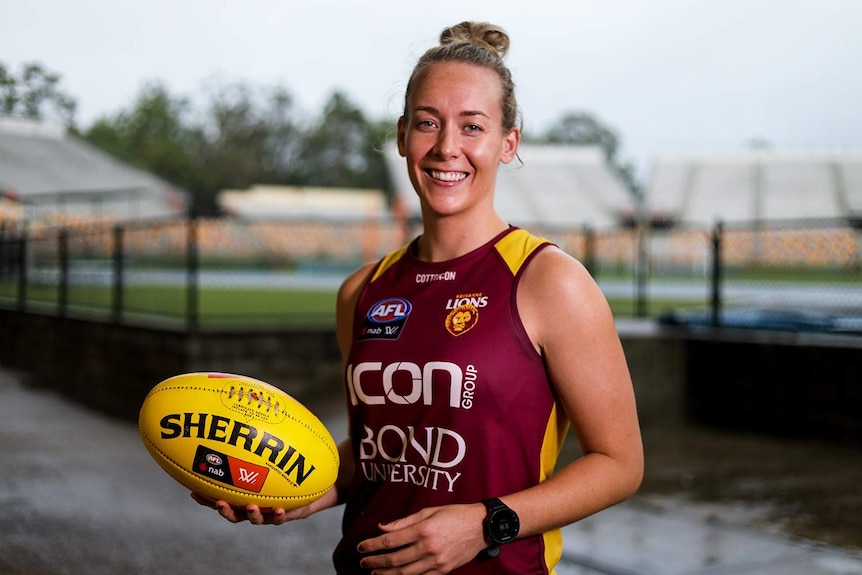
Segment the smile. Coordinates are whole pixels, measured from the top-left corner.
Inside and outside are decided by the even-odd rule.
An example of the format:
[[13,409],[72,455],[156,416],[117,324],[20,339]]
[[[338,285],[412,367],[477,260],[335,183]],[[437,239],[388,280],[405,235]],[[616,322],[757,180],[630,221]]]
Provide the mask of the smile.
[[429,175],[433,178],[439,180],[449,182],[457,182],[466,179],[467,174],[463,172],[447,172],[432,170],[428,170]]

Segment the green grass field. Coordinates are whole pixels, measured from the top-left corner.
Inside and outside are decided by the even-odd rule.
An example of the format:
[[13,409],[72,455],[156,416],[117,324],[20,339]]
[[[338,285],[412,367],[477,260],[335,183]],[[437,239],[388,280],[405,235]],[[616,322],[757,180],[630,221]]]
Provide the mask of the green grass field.
[[[198,293],[197,312],[201,326],[244,325],[249,327],[278,324],[334,324],[335,290],[312,290],[257,288],[201,288]],[[133,322],[148,317],[185,321],[191,304],[185,287],[161,286],[129,286],[124,289],[122,295],[123,317]],[[113,295],[110,286],[70,286],[66,305],[72,314],[107,315],[112,311]],[[27,289],[26,305],[55,310],[59,300],[59,287],[30,285]],[[17,305],[18,286],[0,282],[0,302],[7,306]]]
[[[199,291],[197,303],[198,322],[202,328],[227,326],[248,329],[271,326],[317,325],[322,326],[334,326],[336,289],[244,288],[212,288],[202,287]],[[122,320],[132,323],[150,318],[182,324],[188,316],[189,298],[185,288],[173,286],[127,286],[122,293]],[[71,314],[109,317],[112,309],[113,295],[110,286],[71,286],[68,293],[67,308]],[[58,286],[30,285],[27,289],[26,306],[56,311],[59,298]],[[656,316],[668,309],[678,309],[682,307],[701,307],[705,302],[654,300],[647,303],[646,316]],[[636,315],[636,303],[630,299],[613,299],[608,300],[614,315],[620,317],[632,317]],[[0,304],[10,307],[17,304],[18,285],[0,282]]]

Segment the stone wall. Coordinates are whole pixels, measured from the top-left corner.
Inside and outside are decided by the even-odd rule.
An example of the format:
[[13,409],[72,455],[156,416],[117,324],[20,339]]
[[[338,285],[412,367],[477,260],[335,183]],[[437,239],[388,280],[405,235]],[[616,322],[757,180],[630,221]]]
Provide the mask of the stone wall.
[[247,375],[272,383],[299,399],[308,399],[321,394],[341,394],[341,368],[335,335],[331,330],[269,333],[213,333],[190,335],[181,332],[126,326],[32,314],[20,314],[0,309],[0,365],[21,369],[26,373],[28,382],[33,385],[58,389],[66,395],[97,409],[125,419],[135,419],[144,396],[154,385],[173,375],[197,371],[219,371]]
[[791,333],[748,332],[740,330],[726,330],[718,332],[687,334],[685,412],[694,420],[716,426],[797,438],[838,440],[842,442],[862,445],[862,337]]
[[[642,425],[673,425],[693,420],[713,425],[791,436],[833,438],[862,443],[862,339],[744,331],[672,328],[641,321],[619,321],[618,328],[630,368]],[[335,334],[332,330],[259,333],[230,332],[194,334],[0,310],[0,365],[22,369],[33,385],[51,387],[94,408],[125,419],[135,419],[144,395],[156,384],[170,376],[195,371],[219,371],[243,374],[270,382],[303,401],[327,395],[342,397],[341,367]]]

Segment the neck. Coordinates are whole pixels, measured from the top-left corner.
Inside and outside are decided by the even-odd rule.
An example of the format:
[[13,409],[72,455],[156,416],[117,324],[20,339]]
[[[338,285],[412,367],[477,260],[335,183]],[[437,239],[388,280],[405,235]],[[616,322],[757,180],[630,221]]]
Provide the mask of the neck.
[[422,235],[419,240],[418,249],[418,257],[423,260],[434,262],[450,260],[464,255],[488,242],[509,227],[507,223],[494,212],[483,220],[479,221],[456,217],[444,218],[425,218]]

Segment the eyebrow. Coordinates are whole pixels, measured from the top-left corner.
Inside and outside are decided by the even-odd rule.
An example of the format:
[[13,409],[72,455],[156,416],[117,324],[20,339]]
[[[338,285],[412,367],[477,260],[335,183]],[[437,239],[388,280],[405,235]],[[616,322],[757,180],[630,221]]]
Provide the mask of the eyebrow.
[[[480,116],[491,119],[487,114],[481,111],[475,110],[466,110],[459,113],[459,117],[471,117]],[[413,111],[423,111],[429,113],[433,115],[440,116],[439,110],[432,106],[416,106]]]

